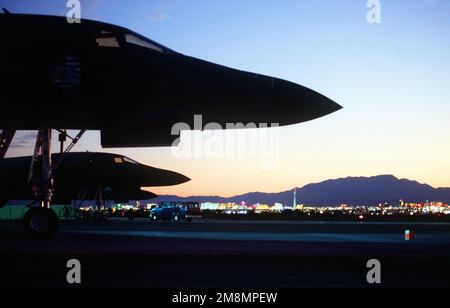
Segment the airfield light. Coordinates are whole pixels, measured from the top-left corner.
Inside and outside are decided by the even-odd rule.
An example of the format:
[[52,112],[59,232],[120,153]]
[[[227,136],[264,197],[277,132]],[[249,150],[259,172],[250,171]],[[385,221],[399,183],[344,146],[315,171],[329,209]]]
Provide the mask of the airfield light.
[[406,230],[405,233],[405,239],[406,241],[410,241],[414,239],[414,233],[410,230]]

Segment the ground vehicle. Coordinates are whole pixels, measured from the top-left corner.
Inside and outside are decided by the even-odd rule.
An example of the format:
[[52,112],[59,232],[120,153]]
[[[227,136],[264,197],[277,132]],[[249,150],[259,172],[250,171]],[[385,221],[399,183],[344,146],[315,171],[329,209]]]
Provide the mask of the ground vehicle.
[[161,202],[150,210],[150,217],[153,221],[162,220],[170,220],[177,221],[184,220],[191,221],[195,218],[201,218],[200,204],[197,202]]

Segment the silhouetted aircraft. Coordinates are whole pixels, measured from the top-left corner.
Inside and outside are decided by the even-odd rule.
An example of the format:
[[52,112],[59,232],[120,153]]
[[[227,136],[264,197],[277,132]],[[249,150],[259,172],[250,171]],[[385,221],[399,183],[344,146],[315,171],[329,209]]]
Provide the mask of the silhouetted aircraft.
[[324,96],[302,86],[279,79],[233,69],[183,55],[127,29],[95,21],[82,20],[81,24],[70,24],[62,17],[10,14],[1,14],[0,19],[0,33],[4,43],[0,51],[1,70],[1,100],[8,103],[9,113],[0,113],[0,129],[35,130],[45,127],[53,128],[101,130],[103,147],[171,146],[177,137],[170,134],[173,124],[183,122],[193,125],[194,115],[202,115],[205,123],[216,122],[224,127],[228,123],[278,123],[282,126],[299,123],[320,117],[341,109],[339,105]]
[[[92,153],[86,152],[82,153],[52,154],[52,159],[55,163],[56,168],[53,173],[53,178],[59,183],[55,188],[53,202],[57,204],[69,204],[73,201],[94,200],[100,203],[105,200],[109,200],[121,203],[131,200],[148,200],[157,197],[153,193],[141,190],[141,187],[152,187],[178,185],[191,180],[185,176],[175,172],[151,167],[139,163],[127,157],[121,155],[102,153]],[[32,189],[33,181],[40,180],[40,175],[29,175],[29,168],[33,157],[18,157],[16,158],[7,158],[0,161],[0,207],[4,206],[9,200],[35,200],[35,193]],[[42,208],[31,208],[35,211]],[[38,234],[38,230],[30,230],[34,232]]]
[[3,157],[16,130],[39,130],[33,161],[41,155],[41,193],[38,198],[44,207],[48,207],[51,200],[52,181],[50,147],[52,129],[59,129],[61,140],[66,138],[65,129],[80,129],[80,133],[72,142],[76,142],[85,130],[100,130],[102,147],[136,147],[171,146],[180,136],[171,132],[175,123],[187,123],[185,130],[204,129],[194,124],[194,115],[202,115],[203,123],[216,123],[225,129],[228,123],[259,123],[289,125],[316,119],[341,109],[339,105],[328,98],[310,89],[285,80],[242,71],[215,64],[183,55],[130,30],[106,23],[84,20],[79,24],[71,24],[63,17],[15,14],[0,14],[0,35],[3,43],[0,49],[0,99],[7,104],[7,112],[0,112],[0,158]]

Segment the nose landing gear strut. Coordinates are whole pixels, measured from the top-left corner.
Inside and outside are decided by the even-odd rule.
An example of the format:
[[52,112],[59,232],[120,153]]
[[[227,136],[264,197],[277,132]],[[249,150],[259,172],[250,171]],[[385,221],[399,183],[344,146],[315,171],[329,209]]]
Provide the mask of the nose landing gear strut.
[[51,155],[51,145],[52,129],[42,129],[39,130],[31,163],[28,182],[31,186],[35,200],[31,205],[30,210],[24,215],[23,222],[25,232],[32,237],[48,237],[54,234],[57,229],[58,221],[57,216],[54,211],[50,208],[53,192],[52,162]]
[[64,152],[63,143],[68,136],[65,130],[60,130],[61,154],[59,161],[53,164],[51,154],[52,129],[42,129],[39,130],[31,163],[28,183],[31,187],[35,200],[31,205],[29,210],[24,217],[23,223],[26,233],[32,237],[42,238],[51,236],[56,232],[58,224],[58,218],[56,214],[50,207],[54,189],[53,173],[62,162],[64,158],[64,154],[69,152],[84,134],[86,130],[81,130],[75,138],[71,138],[72,142]]

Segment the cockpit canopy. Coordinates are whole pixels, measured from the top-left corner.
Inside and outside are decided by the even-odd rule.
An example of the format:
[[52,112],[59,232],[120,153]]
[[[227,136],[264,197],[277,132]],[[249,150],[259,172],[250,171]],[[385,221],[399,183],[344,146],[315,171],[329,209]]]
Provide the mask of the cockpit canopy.
[[[33,40],[39,40],[43,43],[51,42],[54,43],[60,42],[77,44],[84,41],[85,46],[89,46],[88,39],[98,47],[109,48],[116,48],[139,47],[165,54],[176,54],[176,52],[162,45],[147,38],[128,29],[121,27],[101,22],[83,19],[80,24],[69,24],[65,17],[19,14],[0,14],[0,30],[5,30],[5,36],[9,33],[8,29],[14,28],[15,36],[9,36],[7,39],[19,45],[30,45]],[[25,36],[29,40],[24,40]]]
[[98,47],[121,48],[124,44],[132,46],[137,46],[152,50],[161,53],[173,53],[175,52],[166,47],[149,39],[137,34],[132,32],[126,33],[115,33],[108,31],[103,30],[96,38],[96,43]]

